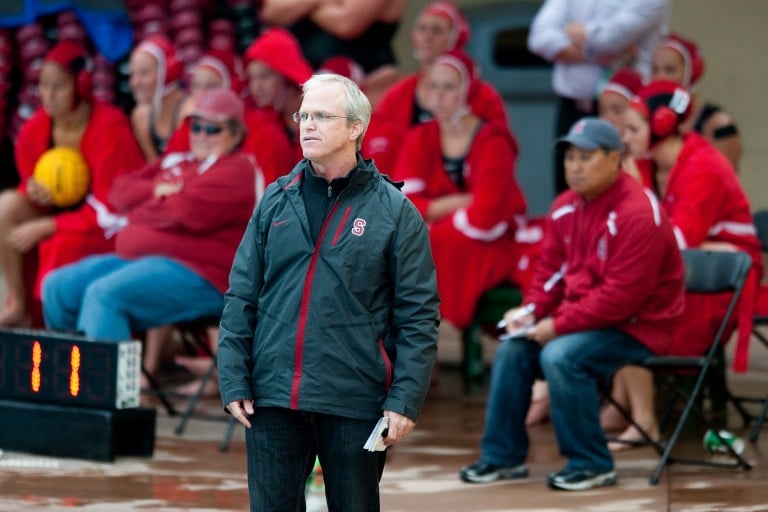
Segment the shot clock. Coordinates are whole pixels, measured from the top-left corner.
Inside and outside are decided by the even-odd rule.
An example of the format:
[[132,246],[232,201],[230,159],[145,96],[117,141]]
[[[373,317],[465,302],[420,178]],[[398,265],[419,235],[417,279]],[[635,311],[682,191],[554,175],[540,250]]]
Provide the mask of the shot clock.
[[49,331],[14,329],[0,329],[0,398],[60,405],[105,409],[122,409],[139,407],[141,364],[141,342],[133,340],[113,342],[95,340],[80,336],[56,333]]

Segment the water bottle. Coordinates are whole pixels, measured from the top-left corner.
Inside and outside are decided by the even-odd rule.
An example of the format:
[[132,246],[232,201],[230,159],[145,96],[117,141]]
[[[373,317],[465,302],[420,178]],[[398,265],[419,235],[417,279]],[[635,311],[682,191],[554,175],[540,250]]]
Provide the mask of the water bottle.
[[[710,428],[705,434],[703,440],[703,447],[709,452],[715,454],[729,454],[728,448],[726,446]],[[725,430],[719,430],[718,432],[720,436],[737,454],[742,455],[745,445],[743,440],[732,433]]]

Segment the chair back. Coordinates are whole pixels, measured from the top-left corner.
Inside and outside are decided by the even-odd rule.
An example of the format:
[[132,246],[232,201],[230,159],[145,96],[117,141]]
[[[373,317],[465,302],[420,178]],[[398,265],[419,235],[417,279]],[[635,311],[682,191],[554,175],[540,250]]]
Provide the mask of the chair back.
[[737,306],[748,274],[752,264],[751,259],[747,253],[740,251],[729,252],[725,251],[711,251],[691,249],[682,251],[685,273],[685,287],[687,292],[702,293],[710,293],[733,292],[731,299],[706,356],[706,361],[711,361],[722,341],[724,333]]
[[753,215],[753,221],[756,228],[758,238],[760,242],[762,251],[768,252],[768,209],[757,210]]
[[721,251],[710,251],[694,249],[690,249],[682,251],[685,273],[685,287],[687,292],[702,293],[716,293],[730,291],[740,293],[751,266],[751,259],[747,253],[740,251],[729,252]]

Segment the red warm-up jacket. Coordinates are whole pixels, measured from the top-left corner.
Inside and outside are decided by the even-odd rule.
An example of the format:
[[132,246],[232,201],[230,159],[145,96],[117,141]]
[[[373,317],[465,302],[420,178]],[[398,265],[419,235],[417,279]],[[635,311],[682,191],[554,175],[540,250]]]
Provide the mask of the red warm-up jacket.
[[656,354],[666,354],[684,306],[683,269],[681,254],[677,247],[670,223],[652,193],[645,190],[628,175],[622,172],[616,182],[599,196],[587,201],[569,189],[556,199],[548,215],[544,240],[532,283],[524,301],[534,305],[536,318],[553,317],[555,330],[558,335],[581,331],[614,327],[630,334]]

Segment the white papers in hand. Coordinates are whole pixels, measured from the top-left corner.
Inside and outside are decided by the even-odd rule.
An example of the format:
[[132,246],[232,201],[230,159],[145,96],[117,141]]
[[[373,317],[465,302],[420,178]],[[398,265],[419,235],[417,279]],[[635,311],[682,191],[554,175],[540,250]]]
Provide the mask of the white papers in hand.
[[375,451],[384,451],[387,447],[384,443],[384,439],[387,434],[389,419],[388,417],[381,417],[368,438],[364,446],[364,449],[372,452]]
[[510,332],[507,332],[499,336],[498,340],[503,341],[514,338],[527,338],[528,335],[534,331],[535,325],[530,325],[526,326],[520,327]]

